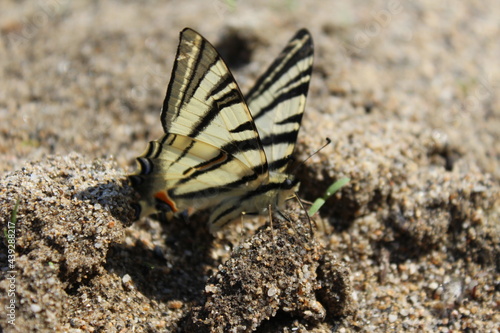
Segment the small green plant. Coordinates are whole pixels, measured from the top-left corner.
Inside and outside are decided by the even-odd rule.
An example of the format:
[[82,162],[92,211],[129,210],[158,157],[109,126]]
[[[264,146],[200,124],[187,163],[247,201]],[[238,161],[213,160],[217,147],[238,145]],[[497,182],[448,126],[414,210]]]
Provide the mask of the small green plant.
[[230,10],[234,11],[236,8],[236,0],[225,0],[226,5],[230,8]]
[[15,226],[17,222],[17,215],[20,199],[19,201],[19,197],[16,201],[14,208],[11,215],[11,223],[15,224],[13,225]]
[[308,212],[309,216],[311,216],[318,212],[321,207],[323,206],[327,199],[331,197],[334,194],[341,188],[347,184],[350,180],[350,178],[345,177],[340,179],[334,183],[328,188],[323,196],[324,197],[318,198],[316,199],[310,208]]
[[[11,214],[11,219],[9,225],[9,229],[12,224],[14,228],[15,228],[17,221],[17,214],[20,200],[18,199],[17,199],[13,210]],[[5,242],[7,242],[8,236],[7,228],[4,227],[3,229],[4,237]]]

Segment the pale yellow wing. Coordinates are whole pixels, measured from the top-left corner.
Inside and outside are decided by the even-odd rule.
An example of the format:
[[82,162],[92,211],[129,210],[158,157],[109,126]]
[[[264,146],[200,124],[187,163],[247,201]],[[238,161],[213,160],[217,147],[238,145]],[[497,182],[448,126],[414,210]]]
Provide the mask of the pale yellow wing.
[[313,57],[313,44],[311,34],[305,29],[300,29],[276,59],[259,79],[246,96],[246,101],[254,120],[263,146],[265,150],[270,172],[284,172],[292,156],[305,107],[307,94],[312,71]]
[[166,135],[159,140],[150,143],[145,153],[137,159],[140,166],[138,173],[130,177],[133,185],[141,196],[140,206],[142,215],[150,214],[156,210],[170,209],[174,211],[190,208],[202,208],[221,201],[228,197],[238,196],[247,191],[252,190],[267,182],[269,178],[265,154],[249,110],[231,73],[213,46],[200,35],[191,29],[186,29],[181,32],[179,45],[171,78],[162,110],[161,121]]
[[217,147],[245,164],[249,169],[265,176],[267,172],[267,164],[265,155],[260,142],[258,133],[249,110],[237,85],[231,73],[222,59],[213,46],[194,30],[187,28],[182,31],[172,74],[163,106],[161,120],[165,133],[180,134]]

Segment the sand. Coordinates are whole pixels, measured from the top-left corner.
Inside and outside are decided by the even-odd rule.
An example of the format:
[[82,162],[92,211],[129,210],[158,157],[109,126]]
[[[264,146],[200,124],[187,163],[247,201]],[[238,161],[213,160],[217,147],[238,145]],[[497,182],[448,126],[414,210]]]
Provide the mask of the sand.
[[[2,274],[0,281],[2,315],[0,325],[5,332],[173,332],[177,331],[340,332],[499,332],[500,266],[500,131],[499,66],[500,4],[494,1],[441,2],[373,1],[340,2],[296,1],[244,3],[218,0],[206,2],[105,2],[48,0],[36,2],[3,1],[0,16],[0,136],[0,211]],[[247,217],[212,237],[206,225],[207,213],[200,212],[185,220],[144,219],[134,223],[132,204],[137,198],[125,180],[148,142],[161,136],[160,112],[180,32],[185,26],[198,30],[220,50],[244,93],[298,29],[307,27],[315,40],[315,64],[304,118],[296,149],[296,160],[303,161],[329,138],[333,141],[294,172],[301,180],[300,198],[313,202],[336,180],[346,176],[352,180],[314,216],[316,227],[311,235],[304,212],[293,200],[282,212],[289,220],[274,216],[272,229],[267,217]]]

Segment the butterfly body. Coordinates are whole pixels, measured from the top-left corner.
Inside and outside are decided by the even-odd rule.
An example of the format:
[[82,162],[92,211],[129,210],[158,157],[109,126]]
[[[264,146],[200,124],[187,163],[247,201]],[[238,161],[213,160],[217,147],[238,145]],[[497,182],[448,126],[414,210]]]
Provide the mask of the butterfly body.
[[270,207],[279,207],[297,188],[298,182],[285,172],[290,161],[300,124],[312,68],[312,40],[307,30],[300,30],[249,93],[246,101],[228,68],[213,46],[195,31],[187,28],[182,31],[173,71],[162,110],[161,119],[165,135],[158,140],[150,142],[144,154],[137,158],[139,171],[129,177],[132,184],[141,197],[140,203],[141,217],[159,210],[177,212],[189,209],[212,209],[209,224],[212,232],[238,218],[243,213],[263,213]]

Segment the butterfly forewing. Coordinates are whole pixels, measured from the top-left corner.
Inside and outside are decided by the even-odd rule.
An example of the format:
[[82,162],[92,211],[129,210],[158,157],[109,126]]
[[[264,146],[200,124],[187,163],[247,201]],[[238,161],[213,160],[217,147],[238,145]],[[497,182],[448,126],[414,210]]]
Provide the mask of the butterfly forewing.
[[297,183],[289,176],[285,172],[291,159],[305,106],[306,98],[312,71],[313,55],[313,44],[311,36],[307,30],[302,29],[294,36],[276,59],[260,77],[246,96],[246,101],[258,130],[260,139],[266,154],[270,176],[269,181],[255,189],[250,189],[240,197],[233,197],[227,198],[214,207],[210,219],[210,224],[211,231],[215,231],[239,216],[242,211],[248,213],[262,213],[270,204],[274,207],[280,205],[296,188]]
[[246,96],[246,100],[259,133],[261,141],[265,150],[270,171],[284,172],[292,154],[296,140],[305,106],[308,89],[312,71],[313,55],[313,44],[311,36],[307,30],[300,29],[264,74],[260,76],[256,83]]
[[212,145],[227,153],[231,160],[237,159],[247,165],[250,170],[267,177],[267,164],[258,133],[243,97],[231,73],[213,46],[200,35],[191,29],[186,29],[181,32],[180,41],[172,75],[163,107],[161,118],[164,132],[184,135]]

